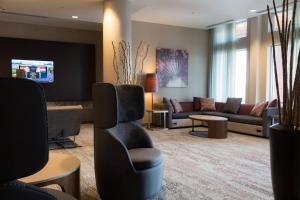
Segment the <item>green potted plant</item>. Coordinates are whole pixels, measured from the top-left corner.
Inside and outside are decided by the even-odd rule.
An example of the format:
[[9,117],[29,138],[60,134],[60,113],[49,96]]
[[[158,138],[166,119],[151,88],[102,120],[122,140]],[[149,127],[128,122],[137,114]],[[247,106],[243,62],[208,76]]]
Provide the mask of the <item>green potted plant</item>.
[[[278,63],[276,62],[275,49],[275,40],[277,36],[274,32],[274,26],[270,9],[268,5],[268,14],[271,31],[273,48],[273,56],[276,87],[277,93],[279,114],[278,119],[279,123],[271,127],[270,136],[270,148],[271,170],[272,182],[275,200],[295,200],[300,199],[300,133],[299,129],[300,115],[300,51],[296,50],[295,40],[296,42],[296,20],[300,20],[296,18],[297,4],[297,0],[293,1],[292,11],[289,10],[290,4],[289,0],[283,0],[282,9],[282,16],[280,19],[276,6],[275,1],[273,0],[274,14],[276,18],[276,22],[278,29],[278,37],[280,41],[282,61],[282,74],[280,74],[283,78],[279,80]],[[289,12],[292,12],[292,18],[289,20]]]

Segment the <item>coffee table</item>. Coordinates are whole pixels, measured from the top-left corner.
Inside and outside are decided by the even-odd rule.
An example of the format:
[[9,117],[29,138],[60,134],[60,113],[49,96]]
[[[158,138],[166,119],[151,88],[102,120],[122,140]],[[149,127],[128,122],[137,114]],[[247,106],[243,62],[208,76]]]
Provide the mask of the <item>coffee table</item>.
[[73,196],[77,199],[80,199],[80,161],[75,157],[67,154],[50,152],[49,155],[49,161],[43,169],[36,173],[30,176],[21,179],[19,180],[23,182],[32,184],[38,187],[43,187],[49,185],[56,184],[60,186],[63,192],[65,192]]
[[[214,116],[204,115],[190,115],[189,117],[192,121],[192,130],[190,133],[195,136],[212,138],[221,139],[227,138],[227,123],[228,119],[223,117]],[[207,122],[208,126],[208,131],[195,131],[194,121],[196,120],[197,121],[202,121]]]

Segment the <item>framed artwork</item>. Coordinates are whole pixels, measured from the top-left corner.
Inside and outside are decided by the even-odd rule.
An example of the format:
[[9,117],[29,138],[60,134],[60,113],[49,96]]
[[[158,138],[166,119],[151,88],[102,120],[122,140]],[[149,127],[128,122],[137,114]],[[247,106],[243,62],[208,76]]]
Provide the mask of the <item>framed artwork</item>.
[[183,88],[188,86],[188,55],[189,57],[187,50],[178,49],[158,48],[156,50],[156,62],[157,72],[159,83],[159,87],[162,88]]

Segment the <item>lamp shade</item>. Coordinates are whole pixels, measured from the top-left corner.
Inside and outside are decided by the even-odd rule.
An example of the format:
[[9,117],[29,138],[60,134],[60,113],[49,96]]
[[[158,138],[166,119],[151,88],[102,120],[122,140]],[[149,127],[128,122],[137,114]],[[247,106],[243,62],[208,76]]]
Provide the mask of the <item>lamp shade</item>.
[[157,92],[158,90],[158,84],[157,75],[154,73],[150,74],[146,74],[145,85],[145,92]]

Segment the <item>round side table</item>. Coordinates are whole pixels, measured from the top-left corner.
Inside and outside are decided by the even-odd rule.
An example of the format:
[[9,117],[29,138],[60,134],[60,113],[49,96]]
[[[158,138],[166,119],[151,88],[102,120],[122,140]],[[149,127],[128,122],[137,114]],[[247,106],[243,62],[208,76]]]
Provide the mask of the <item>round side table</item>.
[[65,192],[73,196],[78,199],[80,199],[80,161],[76,157],[69,155],[60,153],[56,153],[50,152],[49,155],[49,161],[43,169],[36,173],[30,176],[18,180],[27,183],[32,184],[38,187],[43,187],[49,185],[56,184],[60,186],[63,192]]

